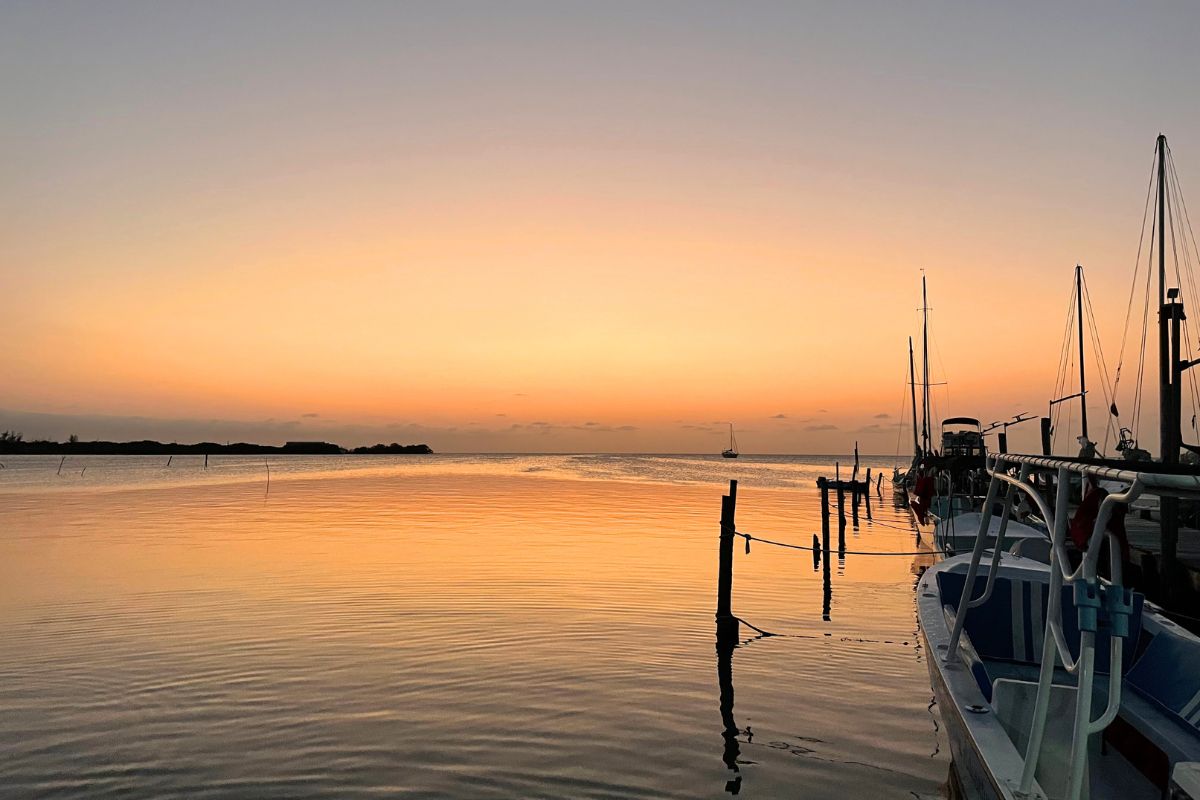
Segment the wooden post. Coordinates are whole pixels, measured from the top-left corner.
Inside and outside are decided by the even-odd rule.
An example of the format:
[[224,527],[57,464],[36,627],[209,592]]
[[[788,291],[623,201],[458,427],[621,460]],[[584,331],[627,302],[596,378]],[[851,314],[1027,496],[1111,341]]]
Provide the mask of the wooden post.
[[997,434],[998,440],[998,451],[1003,454],[1009,453],[1008,452],[1007,436],[1006,431],[1002,431]]
[[[846,520],[844,509],[845,494],[843,485],[840,481],[837,486],[839,519],[838,547],[839,559],[844,559]],[[858,515],[854,512],[855,520]]]
[[722,506],[719,550],[718,593],[716,615],[718,641],[736,639],[738,634],[738,620],[732,615],[731,604],[733,557],[733,548],[735,536],[736,480],[730,480],[730,494],[722,497]]
[[819,536],[814,533],[812,542],[813,562],[814,573],[820,567],[821,559],[821,542]]
[[1047,456],[1051,455],[1052,446],[1051,431],[1051,419],[1047,417],[1040,418],[1041,434],[1042,455]]
[[852,507],[852,521],[856,530],[859,526],[859,506],[861,499],[860,483],[857,481],[851,481]]
[[822,520],[822,551],[823,585],[824,600],[823,605],[823,619],[828,621],[830,617],[831,576],[830,569],[830,526],[829,493],[828,480],[820,477],[817,482],[821,492]]
[[864,495],[866,503],[866,511],[867,519],[869,520],[873,519],[872,514],[870,491],[872,483],[871,474],[871,469],[868,467],[866,475],[866,482],[864,486]]
[[209,456],[206,452],[204,459],[204,468],[207,469],[208,465]]
[[844,528],[846,524],[846,521],[844,505],[844,490],[843,485],[839,480],[836,486],[837,490],[838,512],[838,520],[840,528]]

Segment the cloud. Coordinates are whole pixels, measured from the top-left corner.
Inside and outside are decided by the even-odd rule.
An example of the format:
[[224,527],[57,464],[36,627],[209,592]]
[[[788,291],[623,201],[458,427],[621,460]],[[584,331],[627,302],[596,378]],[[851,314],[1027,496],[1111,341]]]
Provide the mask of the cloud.
[[872,423],[856,429],[854,432],[867,434],[888,432],[900,427],[899,423],[888,423],[884,424]]
[[771,416],[770,419],[774,419],[781,420],[788,418],[786,414],[782,413],[778,413],[778,414]]
[[302,414],[302,418],[319,418],[321,414],[311,412]]
[[639,430],[636,426],[631,425],[623,425],[615,428],[616,431],[623,432],[631,432]]
[[821,413],[828,413],[828,409],[822,408],[817,410]]
[[507,417],[507,414],[505,413],[498,413],[494,415],[497,417]]
[[825,423],[827,424],[819,424],[809,425],[804,428],[805,431],[812,432],[831,431],[838,430],[838,426]]
[[891,414],[886,413],[881,413],[874,415],[873,419],[889,419]]

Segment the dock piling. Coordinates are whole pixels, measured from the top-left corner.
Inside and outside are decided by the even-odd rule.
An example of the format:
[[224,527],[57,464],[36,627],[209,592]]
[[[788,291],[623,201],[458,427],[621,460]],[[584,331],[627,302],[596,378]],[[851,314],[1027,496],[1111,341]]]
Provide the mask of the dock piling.
[[871,504],[871,499],[870,492],[872,483],[871,470],[869,467],[866,473],[866,481],[863,490],[863,495],[865,499],[866,514],[868,521],[873,519]]
[[[830,541],[830,527],[829,488],[827,478],[818,478],[818,486],[821,492],[822,524],[822,538],[821,549],[824,596],[823,609],[823,619],[829,622],[830,617],[831,575],[830,558],[831,554]],[[839,513],[841,517],[841,508],[839,504]]]
[[731,608],[733,553],[735,533],[735,520],[737,480],[730,480],[729,494],[722,497],[722,508],[720,526],[719,548],[718,591],[716,617],[718,641],[736,639],[738,634],[738,620],[733,616]]

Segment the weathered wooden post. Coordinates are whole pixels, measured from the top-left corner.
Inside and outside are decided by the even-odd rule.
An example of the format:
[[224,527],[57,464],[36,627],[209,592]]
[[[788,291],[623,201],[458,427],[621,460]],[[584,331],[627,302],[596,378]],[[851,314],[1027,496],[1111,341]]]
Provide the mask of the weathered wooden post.
[[822,561],[823,583],[823,619],[827,621],[830,619],[831,578],[830,557],[831,552],[830,543],[830,526],[829,493],[828,480],[822,477],[817,480],[821,493],[822,519]]
[[851,481],[852,509],[852,520],[854,528],[858,530],[859,524],[859,507],[862,495],[860,490],[861,484],[857,480]]
[[837,492],[838,512],[838,517],[839,527],[844,529],[846,525],[846,519],[844,505],[844,497],[845,497],[843,485],[839,480],[836,485]]
[[716,615],[718,641],[736,639],[738,635],[738,620],[732,615],[731,604],[733,557],[737,480],[730,480],[729,495],[722,497],[722,509],[720,525],[719,553],[718,592]]
[[870,492],[872,484],[871,473],[871,469],[868,467],[866,474],[866,481],[864,487],[864,492],[867,520],[873,520],[872,512]]
[[1051,419],[1047,417],[1040,417],[1042,455],[1048,456],[1052,455]]

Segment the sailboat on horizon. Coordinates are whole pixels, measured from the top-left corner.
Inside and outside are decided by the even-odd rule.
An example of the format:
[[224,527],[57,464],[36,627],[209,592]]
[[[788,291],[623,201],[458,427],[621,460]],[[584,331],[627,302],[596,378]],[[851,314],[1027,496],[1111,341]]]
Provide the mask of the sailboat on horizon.
[[730,445],[728,449],[723,450],[721,455],[725,458],[737,458],[739,454],[737,449],[736,440],[732,423],[729,423],[730,437]]

